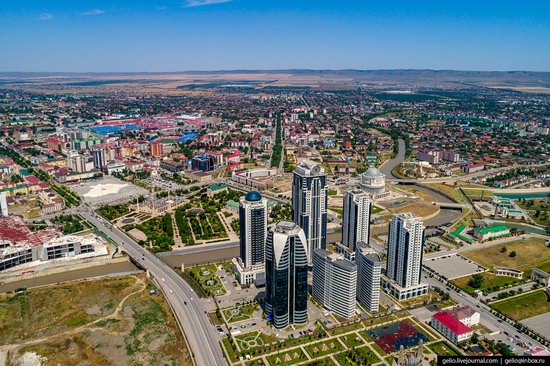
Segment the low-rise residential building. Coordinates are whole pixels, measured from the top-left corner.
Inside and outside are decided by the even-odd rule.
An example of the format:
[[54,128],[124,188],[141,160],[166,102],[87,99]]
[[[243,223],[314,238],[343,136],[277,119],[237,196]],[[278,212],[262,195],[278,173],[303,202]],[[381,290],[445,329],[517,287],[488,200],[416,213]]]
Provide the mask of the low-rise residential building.
[[462,170],[465,174],[469,174],[477,172],[483,170],[485,167],[485,165],[481,163],[476,163],[478,164],[473,164],[467,165],[462,168]]
[[471,338],[473,334],[473,330],[469,327],[456,318],[451,314],[447,312],[438,312],[432,316],[431,322],[431,326],[451,342],[456,345],[462,342],[466,341]]
[[468,306],[460,306],[449,311],[449,313],[460,321],[464,324],[471,327],[472,326],[479,324],[480,320],[480,313]]

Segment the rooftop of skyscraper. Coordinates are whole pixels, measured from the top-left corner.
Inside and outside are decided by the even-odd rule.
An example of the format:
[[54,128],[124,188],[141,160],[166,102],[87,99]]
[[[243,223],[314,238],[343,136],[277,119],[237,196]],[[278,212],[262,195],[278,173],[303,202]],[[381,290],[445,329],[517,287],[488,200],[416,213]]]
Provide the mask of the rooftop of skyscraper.
[[256,191],[251,191],[246,194],[246,200],[249,201],[253,201],[251,202],[257,201],[261,201],[262,197],[260,193]]

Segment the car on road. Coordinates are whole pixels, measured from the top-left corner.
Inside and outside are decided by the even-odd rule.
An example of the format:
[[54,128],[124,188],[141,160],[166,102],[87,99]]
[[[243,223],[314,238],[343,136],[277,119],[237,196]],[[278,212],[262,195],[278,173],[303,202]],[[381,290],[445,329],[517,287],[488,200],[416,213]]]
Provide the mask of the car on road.
[[173,292],[170,288],[169,293],[172,294],[173,294]]

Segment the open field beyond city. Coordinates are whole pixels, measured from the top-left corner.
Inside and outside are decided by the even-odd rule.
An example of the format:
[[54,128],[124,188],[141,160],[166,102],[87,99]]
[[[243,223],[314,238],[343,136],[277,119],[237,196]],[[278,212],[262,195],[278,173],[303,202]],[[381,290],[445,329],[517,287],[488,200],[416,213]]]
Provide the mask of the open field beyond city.
[[170,310],[161,295],[148,293],[155,288],[147,282],[145,276],[106,278],[94,280],[68,283],[29,290],[23,295],[12,294],[0,296],[0,350],[8,351],[11,364],[15,365],[34,360],[32,364],[55,365],[125,365],[129,364],[154,365],[191,365],[190,356]]

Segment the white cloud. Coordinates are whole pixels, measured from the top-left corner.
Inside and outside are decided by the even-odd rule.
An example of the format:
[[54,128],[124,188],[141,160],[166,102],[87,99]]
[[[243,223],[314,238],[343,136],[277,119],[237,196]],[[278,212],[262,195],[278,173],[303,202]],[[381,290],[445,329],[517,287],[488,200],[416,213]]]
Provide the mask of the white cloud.
[[86,16],[95,16],[100,15],[104,13],[105,13],[105,11],[101,9],[94,9],[81,13],[81,15]]
[[48,13],[45,13],[41,14],[38,18],[38,20],[43,21],[50,20],[54,18],[54,16],[52,14]]
[[231,0],[185,0],[184,5],[184,7],[195,7],[211,5],[225,3],[233,1]]

